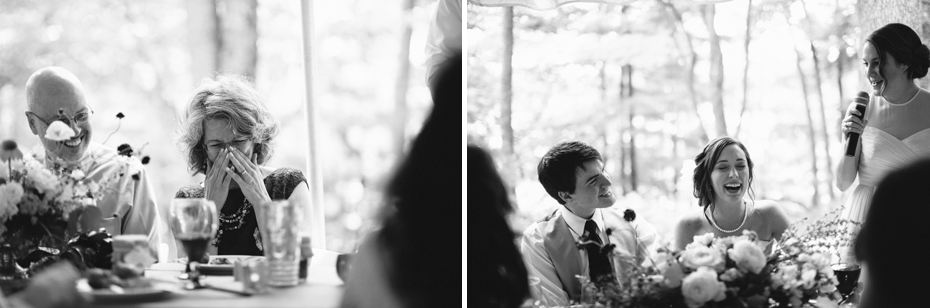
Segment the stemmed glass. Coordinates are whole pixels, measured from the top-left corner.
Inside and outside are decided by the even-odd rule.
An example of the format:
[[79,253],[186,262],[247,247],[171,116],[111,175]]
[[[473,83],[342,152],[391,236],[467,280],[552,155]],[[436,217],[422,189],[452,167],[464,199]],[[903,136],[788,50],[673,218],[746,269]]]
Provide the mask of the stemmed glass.
[[860,265],[853,263],[840,263],[831,265],[838,282],[837,289],[843,297],[841,304],[847,301],[857,285],[861,270]]
[[208,246],[218,229],[218,218],[214,202],[204,199],[187,199],[177,198],[172,200],[170,211],[170,227],[175,237],[182,245],[188,256],[188,260],[185,272],[181,279],[189,278],[191,282],[184,287],[189,290],[205,288],[199,281],[199,273],[196,268],[191,271],[191,263],[200,261],[204,256]]

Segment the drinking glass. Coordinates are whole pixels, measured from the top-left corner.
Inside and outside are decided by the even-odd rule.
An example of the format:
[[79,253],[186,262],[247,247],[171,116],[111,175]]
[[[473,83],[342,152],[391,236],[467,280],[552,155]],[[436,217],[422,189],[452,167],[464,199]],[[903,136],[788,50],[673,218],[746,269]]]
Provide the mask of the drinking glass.
[[172,200],[170,211],[170,227],[177,241],[180,242],[188,256],[188,260],[185,273],[191,282],[184,286],[188,290],[204,288],[199,281],[199,273],[196,267],[191,271],[191,263],[200,261],[205,255],[209,243],[213,238],[218,228],[218,218],[214,202],[202,198],[198,199],[187,199],[177,198]]
[[351,260],[354,255],[355,254],[350,253],[346,254],[340,254],[337,256],[336,267],[338,277],[344,282],[346,281],[348,273],[351,269]]
[[843,298],[843,302],[847,300],[855,289],[861,272],[861,268],[858,264],[850,263],[837,263],[839,264],[834,264],[830,267],[833,269],[838,282],[837,289],[841,294]]
[[263,202],[261,208],[263,222],[260,226],[264,253],[268,262],[269,280],[269,285],[281,287],[293,286],[298,283],[300,247],[299,227],[301,220],[301,207],[299,203],[286,200]]

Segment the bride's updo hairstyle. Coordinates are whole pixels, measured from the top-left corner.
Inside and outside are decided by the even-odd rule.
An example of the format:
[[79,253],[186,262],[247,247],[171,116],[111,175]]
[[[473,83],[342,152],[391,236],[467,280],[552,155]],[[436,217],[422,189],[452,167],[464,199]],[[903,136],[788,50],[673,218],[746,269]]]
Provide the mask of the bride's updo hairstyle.
[[[922,43],[917,33],[908,26],[898,23],[890,23],[871,33],[867,39],[877,51],[879,56],[879,67],[882,67],[886,54],[891,56],[900,65],[907,65],[906,74],[908,79],[922,78],[927,75],[930,64],[930,50],[926,45]],[[882,69],[878,70],[882,78],[886,78]]]
[[715,194],[711,175],[718,159],[722,152],[727,146],[735,144],[745,153],[748,167],[749,168],[748,189],[751,199],[755,193],[752,192],[753,170],[753,162],[746,147],[740,142],[730,137],[722,136],[710,141],[704,148],[695,158],[695,166],[693,174],[693,181],[694,189],[693,193],[694,197],[698,198],[700,206],[705,207],[715,201]]

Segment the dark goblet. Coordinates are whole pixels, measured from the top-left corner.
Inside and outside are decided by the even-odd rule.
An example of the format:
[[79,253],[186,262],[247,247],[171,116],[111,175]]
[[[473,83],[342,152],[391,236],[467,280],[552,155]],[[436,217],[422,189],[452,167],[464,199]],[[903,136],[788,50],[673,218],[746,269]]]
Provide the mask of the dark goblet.
[[844,301],[849,298],[856,286],[861,272],[860,266],[856,264],[842,263],[838,264],[835,264],[831,266],[839,283],[837,289],[843,297]]
[[206,250],[218,227],[218,218],[214,202],[204,199],[174,199],[171,204],[170,213],[171,230],[184,249],[188,256],[188,260],[185,272],[180,278],[192,281],[186,285],[185,289],[199,289],[205,287],[199,283],[199,273],[196,268],[191,269],[191,262],[200,262],[206,254]]
[[337,257],[336,266],[337,274],[342,281],[345,282],[349,271],[351,271],[351,260],[354,255],[350,253],[348,254],[339,254]]

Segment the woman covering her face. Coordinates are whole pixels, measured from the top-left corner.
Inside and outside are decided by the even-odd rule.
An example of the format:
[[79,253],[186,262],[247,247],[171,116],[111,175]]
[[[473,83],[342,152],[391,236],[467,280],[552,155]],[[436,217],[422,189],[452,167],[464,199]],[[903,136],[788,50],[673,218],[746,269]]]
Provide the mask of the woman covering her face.
[[292,168],[272,168],[264,165],[272,151],[272,142],[278,131],[278,125],[265,106],[254,87],[243,76],[223,75],[213,79],[205,79],[192,98],[183,121],[183,132],[180,142],[187,157],[190,171],[194,174],[205,173],[205,180],[202,184],[182,187],[176,194],[176,198],[205,198],[215,203],[219,214],[219,229],[213,243],[219,255],[263,255],[262,241],[257,217],[262,217],[258,205],[273,200],[287,199],[309,207],[309,189],[304,176],[300,171]]
[[694,174],[694,194],[703,210],[701,213],[687,216],[680,221],[677,231],[677,249],[682,250],[697,236],[712,232],[717,237],[735,236],[742,235],[743,230],[755,231],[763,244],[766,254],[771,253],[773,241],[779,239],[788,226],[787,216],[776,202],[768,200],[755,200],[751,197],[746,199],[747,192],[751,192],[753,176],[753,162],[745,146],[738,141],[729,137],[718,137],[707,144],[701,153],[696,156]]

